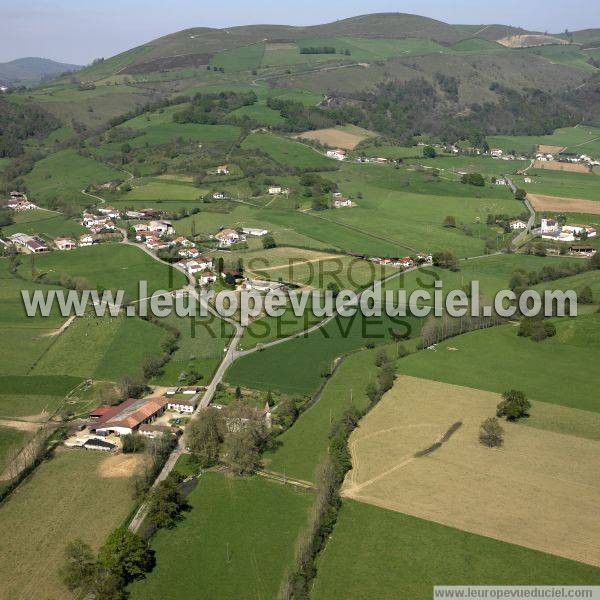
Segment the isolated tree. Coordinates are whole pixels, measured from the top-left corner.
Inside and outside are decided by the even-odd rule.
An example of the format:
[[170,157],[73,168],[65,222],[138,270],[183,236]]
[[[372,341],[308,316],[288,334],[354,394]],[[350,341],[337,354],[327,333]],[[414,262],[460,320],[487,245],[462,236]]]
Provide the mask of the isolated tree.
[[448,269],[452,271],[459,271],[459,263],[457,257],[451,252],[447,251],[437,252],[438,253],[433,254],[432,259],[434,265],[439,267]]
[[276,243],[274,237],[270,234],[268,234],[262,237],[262,245],[264,249],[276,248]]
[[436,150],[434,147],[430,146],[425,146],[423,149],[423,155],[425,158],[429,158],[431,159],[436,158],[437,154]]
[[154,552],[142,538],[125,527],[121,527],[114,531],[99,551],[98,560],[104,568],[127,584],[134,580],[140,578],[153,569],[155,563]]
[[65,555],[66,563],[60,570],[60,576],[64,584],[70,591],[81,590],[87,591],[91,588],[96,577],[97,571],[97,564],[95,558],[89,545],[80,539],[76,539],[68,544],[65,550]]
[[456,222],[456,218],[453,216],[446,216],[443,221],[443,227],[448,228],[456,228],[457,224]]
[[259,468],[261,463],[258,444],[250,428],[242,428],[228,434],[225,443],[225,461],[228,467],[237,475],[251,475]]
[[481,424],[479,435],[479,439],[482,444],[488,447],[498,447],[502,445],[504,431],[496,417],[490,417]]
[[526,199],[527,195],[527,191],[521,188],[518,188],[515,193],[515,199],[520,201],[524,201]]
[[179,487],[175,477],[169,477],[160,483],[152,490],[149,500],[148,509],[148,517],[153,524],[159,528],[172,528],[181,520],[182,512],[191,508]]
[[522,391],[512,389],[502,393],[503,401],[498,404],[496,414],[497,417],[505,417],[507,421],[515,421],[521,418],[529,415],[529,409],[531,408],[531,404]]
[[578,302],[581,304],[593,304],[593,295],[592,290],[590,286],[585,286],[578,292]]
[[223,442],[223,432],[224,428],[221,416],[219,411],[215,409],[209,408],[209,409],[201,411],[197,418],[193,419],[189,424],[186,431],[187,441],[187,445],[192,455],[193,460],[202,468],[207,468],[216,464],[219,460],[221,443]]

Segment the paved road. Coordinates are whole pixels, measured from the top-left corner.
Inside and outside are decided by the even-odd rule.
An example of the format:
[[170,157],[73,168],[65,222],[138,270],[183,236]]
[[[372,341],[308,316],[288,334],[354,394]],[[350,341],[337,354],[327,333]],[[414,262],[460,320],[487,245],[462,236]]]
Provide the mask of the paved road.
[[[518,234],[511,242],[512,246],[516,248],[520,246],[521,244],[531,232],[535,223],[536,214],[532,206],[527,198],[523,201],[528,210],[530,214],[527,224],[527,228],[523,231]],[[517,188],[513,181],[509,177],[505,175],[505,178],[513,194],[516,194]]]

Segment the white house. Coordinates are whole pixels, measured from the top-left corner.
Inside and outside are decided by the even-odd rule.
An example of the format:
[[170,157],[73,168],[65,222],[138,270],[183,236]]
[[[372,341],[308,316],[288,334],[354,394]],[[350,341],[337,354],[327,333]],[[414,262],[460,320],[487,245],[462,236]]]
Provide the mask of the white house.
[[532,179],[529,177],[525,177],[524,179],[524,183],[530,184],[532,183]]
[[214,236],[218,240],[220,247],[227,247],[235,244],[240,241],[240,237],[238,233],[233,229],[228,228],[220,231]]
[[166,235],[170,235],[174,233],[174,229],[170,221],[162,220],[157,220],[155,221],[151,221],[148,225],[148,229],[151,233],[155,233],[160,236]]
[[337,149],[329,150],[328,149],[326,153],[327,157],[342,161],[346,159],[347,154],[345,150],[341,149]]
[[555,232],[559,231],[559,226],[557,221],[553,219],[541,219],[541,233],[543,234],[548,233]]
[[334,207],[337,208],[350,207],[354,206],[354,204],[351,200],[346,198],[340,197],[341,198],[336,198],[333,203]]
[[66,238],[55,238],[54,242],[58,250],[71,250],[77,248],[77,244],[74,239]]
[[185,260],[177,263],[180,267],[187,271],[188,273],[193,274],[204,271],[208,269],[212,268],[212,261],[203,256],[198,258]]
[[226,175],[230,173],[228,165],[220,165],[222,166],[218,166],[216,170],[217,174],[222,175]]
[[214,283],[217,279],[217,277],[214,272],[210,271],[211,270],[206,270],[201,273],[201,274],[198,279],[200,285],[208,285]]
[[252,228],[243,228],[242,231],[244,234],[257,237],[262,237],[268,234],[268,230],[264,229]]
[[495,180],[495,185],[504,186],[508,185],[506,179],[502,178],[499,178]]
[[193,247],[194,248],[182,248],[178,250],[178,256],[182,258],[191,259],[197,258],[199,256],[199,252],[197,248]]
[[97,208],[98,212],[112,219],[119,219],[121,215],[120,211],[117,210],[112,207],[108,206],[101,206]]
[[415,256],[416,262],[421,263],[432,264],[433,260],[432,254],[418,253]]
[[148,230],[148,225],[144,224],[136,224],[131,227],[135,230],[136,235],[135,237],[136,241],[142,241],[146,234],[148,233],[149,229]]
[[225,197],[225,194],[222,192],[215,192],[212,194],[212,198],[217,200],[226,198]]
[[79,246],[90,246],[94,244],[94,239],[93,235],[89,234],[84,234],[79,237]]
[[490,152],[490,156],[494,158],[501,158],[503,155],[503,151],[500,149],[491,149]]
[[511,220],[510,222],[510,226],[511,230],[523,230],[527,228],[527,223],[522,220],[518,219],[516,220]]
[[186,413],[193,414],[198,404],[198,393],[192,396],[187,398],[173,398],[169,399],[167,406],[168,410],[173,410],[182,413]]
[[273,195],[278,195],[282,193],[282,187],[277,185],[273,185],[268,188],[268,194]]

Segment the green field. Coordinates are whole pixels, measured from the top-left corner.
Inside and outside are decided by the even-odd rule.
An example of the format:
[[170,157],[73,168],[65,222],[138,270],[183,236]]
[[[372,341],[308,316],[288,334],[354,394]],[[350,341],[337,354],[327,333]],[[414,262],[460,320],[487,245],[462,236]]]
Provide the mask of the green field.
[[197,487],[187,499],[193,507],[174,531],[162,530],[152,539],[152,547],[156,550],[157,566],[145,580],[134,584],[129,588],[132,599],[162,599],[168,597],[196,597],[230,599],[263,599],[276,597],[286,567],[291,566],[296,538],[305,525],[312,499],[310,494],[257,477],[246,479],[232,478],[221,474],[208,472],[201,476]]
[[247,137],[243,142],[242,147],[247,150],[259,150],[268,154],[275,160],[283,165],[297,169],[300,171],[306,171],[334,165],[333,161],[321,155],[314,150],[298,142],[270,134],[262,133],[255,133]]
[[598,172],[592,173],[577,173],[562,171],[557,171],[532,169],[527,172],[533,183],[525,183],[522,177],[518,176],[514,178],[515,184],[526,189],[527,193],[573,198],[592,200],[600,200],[600,175]]
[[16,375],[12,376],[6,375],[0,376],[0,417],[9,418],[20,418],[28,416],[39,415],[43,412],[50,416],[63,405],[66,395],[80,383],[82,379],[69,375],[33,376],[35,375],[20,376]]
[[[369,403],[365,392],[368,384],[376,381],[377,369],[374,362],[376,350],[365,350],[351,355],[345,359],[331,379],[326,384],[317,402],[302,414],[292,427],[282,434],[278,439],[281,445],[265,455],[265,467],[269,470],[279,472],[298,479],[310,481],[328,446],[331,425],[338,420],[346,409],[352,405],[362,409]],[[388,355],[393,356],[395,346],[390,346]]]
[[58,201],[70,204],[86,206],[94,201],[83,195],[80,191],[91,184],[99,184],[109,181],[124,178],[124,174],[93,159],[80,156],[75,150],[67,149],[50,155],[36,163],[32,171],[24,177],[28,189],[30,200],[39,205],[46,205],[52,201]]
[[[15,599],[27,599],[39,596],[41,591],[44,598],[61,598],[70,597],[60,581],[58,571],[64,563],[64,548],[70,541],[81,538],[96,550],[103,544],[110,531],[121,524],[133,507],[131,480],[127,477],[101,477],[97,472],[101,463],[112,458],[100,453],[77,450],[59,450],[52,459],[45,462],[6,500],[0,506],[0,527],[3,533],[0,548],[3,558],[0,567],[0,597]],[[32,577],[31,564],[36,564],[36,576]]]
[[600,314],[588,314],[573,318],[556,319],[557,336],[538,343],[518,336],[516,325],[509,324],[452,338],[437,345],[436,351],[425,351],[406,357],[399,362],[399,371],[403,374],[502,393],[508,389],[522,390],[533,399],[600,413],[600,404],[597,397],[597,379],[594,375],[600,349]]
[[224,69],[226,73],[243,71],[255,69],[259,67],[262,61],[265,49],[263,43],[258,43],[223,51],[216,54],[211,61],[211,65]]
[[149,356],[160,356],[162,352],[160,344],[166,334],[163,330],[147,321],[137,318],[116,317],[96,318],[91,316],[79,317],[62,333],[34,367],[32,375],[50,375],[61,374],[105,380],[116,380],[125,375],[139,375],[142,361]]
[[464,173],[479,173],[487,177],[489,183],[489,179],[493,176],[498,177],[505,174],[509,174],[513,173],[517,170],[523,169],[529,166],[529,161],[506,161],[494,159],[489,157],[463,156],[440,156],[433,159],[421,159],[420,164],[426,167],[436,168],[442,171],[447,171],[458,175]]
[[180,201],[191,202],[198,202],[200,198],[206,194],[207,190],[197,188],[189,184],[175,180],[171,181],[157,178],[145,180],[140,184],[135,184],[132,190],[119,197],[119,205],[128,206],[132,202]]
[[336,358],[365,347],[367,343],[378,345],[389,341],[393,331],[408,333],[414,337],[420,333],[421,321],[413,317],[391,319],[387,316],[367,318],[358,313],[352,318],[336,317],[325,326],[307,336],[303,335],[287,342],[252,354],[237,360],[227,372],[225,378],[228,383],[255,389],[267,390],[271,389],[290,394],[309,395],[315,392],[325,381],[324,375],[330,372]]
[[61,236],[78,236],[87,230],[74,220],[57,213],[43,210],[33,210],[20,213],[16,213],[14,219],[14,224],[2,228],[4,235],[11,235],[17,232],[31,234],[41,234],[53,238]]
[[[15,449],[20,448],[23,446],[28,436],[27,432],[10,427],[5,427],[0,425],[0,476],[4,473],[4,469],[10,462],[11,453],[15,451]],[[0,479],[0,487],[2,483]]]
[[285,122],[285,118],[281,117],[280,113],[272,109],[261,103],[255,103],[257,104],[242,107],[232,112],[230,116],[241,118],[247,117],[262,125],[269,126],[274,126]]
[[588,63],[588,56],[582,52],[578,47],[571,45],[549,45],[536,48],[525,49],[525,51],[542,57],[554,64],[560,64],[582,70],[590,74],[597,72],[596,68]]
[[314,600],[326,600],[341,597],[393,599],[400,597],[415,600],[431,600],[434,585],[595,585],[600,577],[600,569],[588,565],[484,537],[355,501],[344,500],[336,528],[317,564],[317,576],[311,595]]
[[[180,272],[154,260],[139,248],[113,243],[107,243],[95,246],[78,248],[68,252],[54,252],[36,256],[34,265],[37,274],[45,274],[51,279],[60,279],[61,275],[66,274],[73,278],[78,277],[85,278],[91,286],[114,290],[124,290],[126,298],[139,299],[138,283],[143,280],[147,282],[148,295],[158,290],[170,290],[183,287],[186,278]],[[26,261],[18,271],[25,277],[31,277],[31,263]]]
[[600,128],[596,128],[589,126],[580,125],[575,127],[557,129],[553,134],[542,136],[491,136],[486,138],[491,148],[500,148],[506,151],[514,150],[519,153],[531,153],[536,145],[551,145],[567,147],[568,151],[586,153],[594,155],[600,153]]

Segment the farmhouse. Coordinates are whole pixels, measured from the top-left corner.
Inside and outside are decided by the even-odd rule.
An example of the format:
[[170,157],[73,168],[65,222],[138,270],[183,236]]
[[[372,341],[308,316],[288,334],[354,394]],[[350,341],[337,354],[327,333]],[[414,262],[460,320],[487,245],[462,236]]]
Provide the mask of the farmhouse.
[[504,186],[508,185],[507,184],[507,180],[503,178],[499,178],[495,180],[495,185]]
[[262,237],[268,234],[268,230],[264,229],[252,228],[242,228],[242,232],[247,235],[258,237]]
[[273,195],[278,195],[282,193],[282,187],[278,185],[273,185],[268,188],[268,194]]
[[129,210],[131,211],[126,211],[126,216],[131,219],[143,219],[147,218],[145,214],[145,213],[139,211]]
[[120,211],[117,210],[112,207],[108,206],[102,206],[97,208],[98,212],[110,218],[111,219],[118,219],[122,216],[121,215]]
[[34,204],[30,202],[25,198],[11,198],[8,203],[7,206],[13,210],[17,212],[22,212],[39,208]]
[[541,219],[541,228],[540,230],[542,234],[559,231],[559,226],[557,221],[553,219]]
[[135,237],[136,241],[142,241],[145,236],[145,235],[149,230],[147,225],[143,224],[137,224],[132,226],[132,229],[135,231],[136,235]]
[[182,236],[179,237],[174,240],[174,244],[180,245],[186,248],[190,248],[195,247],[194,243],[188,239]]
[[329,150],[328,149],[326,153],[327,157],[342,161],[346,159],[347,154],[345,150],[339,148],[337,149]]
[[233,229],[227,228],[220,231],[214,236],[218,241],[221,247],[227,247],[235,244],[240,241],[240,235]]
[[[189,273],[193,274],[204,271],[208,268],[212,267],[212,262],[211,260],[204,257],[197,257],[199,258],[185,260],[178,262],[177,265]],[[205,262],[208,260],[210,261],[209,263]]]
[[174,233],[174,229],[170,221],[162,220],[157,220],[155,221],[150,221],[148,227],[148,231],[156,234],[159,236],[170,235]]
[[79,237],[79,246],[84,246],[82,247],[94,245],[95,241],[93,235],[89,234],[84,234]]
[[525,221],[518,219],[514,220],[510,220],[510,226],[511,230],[522,230],[527,229],[527,224]]
[[415,256],[415,261],[420,264],[432,264],[433,262],[433,258],[431,254],[419,253],[418,252]]
[[493,158],[501,158],[503,155],[503,151],[500,149],[491,149],[490,152],[490,156]]
[[335,208],[351,207],[355,204],[349,199],[341,197],[338,198],[335,198],[333,204]]
[[45,242],[39,237],[21,233],[16,233],[8,237],[10,242],[16,246],[19,251],[31,254],[45,252],[49,251],[49,249]]
[[77,244],[74,239],[66,238],[55,238],[54,242],[58,250],[71,250],[77,248]]
[[225,199],[226,196],[225,196],[224,192],[215,192],[212,194],[212,198],[216,200]]
[[186,398],[179,396],[175,398],[169,399],[167,409],[175,411],[182,413],[187,413],[191,414],[196,410],[198,403],[198,394],[194,394]]
[[199,252],[197,248],[193,247],[189,248],[180,248],[178,251],[178,256],[182,258],[191,259],[196,258],[199,256]]
[[222,166],[218,166],[216,170],[217,174],[222,175],[226,175],[230,173],[228,165],[220,165]]
[[155,398],[137,399],[131,398],[116,406],[100,407],[91,413],[89,417],[97,419],[90,426],[90,430],[99,435],[106,435],[113,433],[120,435],[130,434],[138,430],[141,425],[151,423],[165,411],[168,401],[164,396]]
[[209,285],[215,282],[217,278],[217,277],[214,272],[213,272],[209,270],[204,270],[206,271],[203,271],[198,280],[199,280],[200,285]]
[[529,177],[525,177],[524,179],[524,183],[529,184],[533,183],[532,182],[532,179]]
[[162,425],[144,424],[140,426],[138,431],[140,435],[152,439],[166,435],[166,434],[173,435],[174,431],[170,427]]

